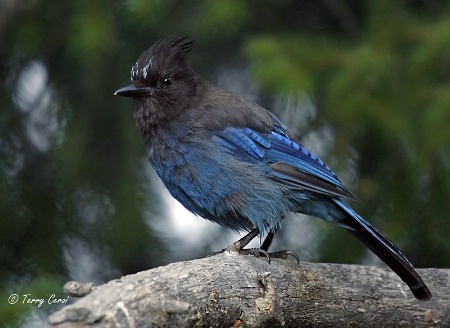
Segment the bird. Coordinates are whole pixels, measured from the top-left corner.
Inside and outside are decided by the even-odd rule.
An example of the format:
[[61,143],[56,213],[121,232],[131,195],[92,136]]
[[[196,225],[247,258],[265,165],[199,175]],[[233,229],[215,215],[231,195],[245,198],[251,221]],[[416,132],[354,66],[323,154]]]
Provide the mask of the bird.
[[342,183],[330,167],[296,140],[285,124],[269,111],[237,94],[216,87],[189,67],[187,57],[197,41],[185,36],[171,36],[157,41],[141,54],[131,70],[131,83],[113,94],[133,98],[135,103],[134,117],[142,135],[149,161],[171,195],[192,213],[238,232],[248,232],[243,238],[232,244],[237,252],[245,252],[245,246],[258,235],[266,237],[259,250],[266,255],[275,233],[290,212],[301,213],[319,218],[342,227],[357,238],[392,269],[409,287],[416,299],[426,301],[432,299],[432,294],[410,262],[392,242],[352,209],[345,200],[353,200],[357,197]]

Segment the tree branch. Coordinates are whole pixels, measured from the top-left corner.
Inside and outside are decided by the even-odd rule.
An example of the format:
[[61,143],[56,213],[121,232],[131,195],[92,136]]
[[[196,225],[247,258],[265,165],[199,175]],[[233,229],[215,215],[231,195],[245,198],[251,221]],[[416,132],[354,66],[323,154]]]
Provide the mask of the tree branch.
[[381,327],[390,326],[427,327],[432,326],[443,327],[450,326],[450,269],[428,269],[418,270],[433,293],[434,299],[428,302],[417,301],[403,282],[391,270],[378,267],[354,265],[297,263],[285,260],[272,260],[270,265],[266,259],[249,256],[229,256],[222,254],[217,256],[196,260],[176,263],[131,275],[126,276],[97,287],[94,291],[77,302],[63,308],[49,317],[49,323],[54,327],[239,327],[281,326],[334,327],[348,326]]

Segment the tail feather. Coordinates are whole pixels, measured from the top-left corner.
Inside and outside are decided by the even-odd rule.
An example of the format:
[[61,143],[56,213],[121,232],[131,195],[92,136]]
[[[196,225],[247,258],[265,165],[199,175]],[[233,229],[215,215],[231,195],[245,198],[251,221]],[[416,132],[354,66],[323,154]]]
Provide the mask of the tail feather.
[[346,217],[341,225],[345,227],[352,234],[365,244],[375,254],[389,266],[409,287],[414,296],[419,300],[426,301],[432,299],[432,294],[412,265],[396,246],[384,236],[380,232],[361,217],[349,206],[345,202],[340,199],[335,199],[336,204],[346,212]]

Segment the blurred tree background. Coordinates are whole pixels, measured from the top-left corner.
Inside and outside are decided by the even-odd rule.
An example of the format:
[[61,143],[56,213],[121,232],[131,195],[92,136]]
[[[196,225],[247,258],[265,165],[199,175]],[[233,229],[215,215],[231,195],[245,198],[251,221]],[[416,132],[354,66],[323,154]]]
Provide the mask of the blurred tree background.
[[[63,297],[61,285],[71,279],[101,283],[113,278],[182,259],[192,259],[222,248],[238,237],[197,217],[178,234],[174,234],[173,211],[163,199],[164,191],[146,159],[141,137],[132,117],[133,103],[128,99],[113,97],[113,92],[129,82],[130,68],[141,52],[158,39],[174,34],[191,36],[199,42],[189,58],[194,69],[214,83],[255,100],[280,116],[307,147],[324,159],[362,201],[351,205],[393,240],[417,267],[450,267],[450,203],[447,199],[450,189],[450,4],[446,1],[407,0],[397,1],[320,0],[244,1],[233,0],[181,1],[136,0],[112,1],[1,0],[0,5],[0,71],[2,84],[0,104],[0,325],[34,327],[45,322],[46,315],[57,309],[48,303],[40,307],[23,303],[23,294],[34,298]],[[293,217],[286,221],[287,229],[282,229],[275,245],[297,251],[303,260],[355,263],[377,263],[366,249],[343,230],[315,219]],[[8,296],[14,293],[21,297],[15,306],[8,304]]]

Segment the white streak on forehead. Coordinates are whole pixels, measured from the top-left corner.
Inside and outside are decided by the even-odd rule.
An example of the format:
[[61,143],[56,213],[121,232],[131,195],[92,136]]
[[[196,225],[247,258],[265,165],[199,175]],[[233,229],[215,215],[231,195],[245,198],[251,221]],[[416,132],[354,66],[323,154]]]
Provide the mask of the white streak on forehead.
[[132,66],[131,73],[131,81],[137,80],[138,78],[138,62],[137,62]]
[[131,80],[138,80],[140,75],[142,74],[143,79],[146,79],[148,74],[148,72],[151,67],[153,63],[153,57],[149,59],[147,65],[145,66],[141,69],[137,68],[139,67],[139,60],[132,66],[131,75]]

